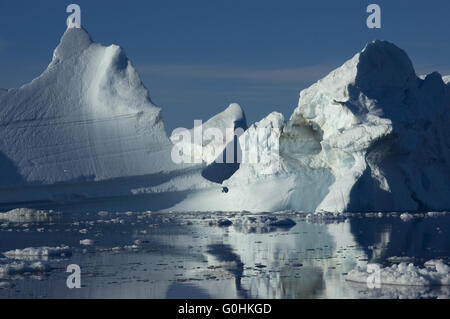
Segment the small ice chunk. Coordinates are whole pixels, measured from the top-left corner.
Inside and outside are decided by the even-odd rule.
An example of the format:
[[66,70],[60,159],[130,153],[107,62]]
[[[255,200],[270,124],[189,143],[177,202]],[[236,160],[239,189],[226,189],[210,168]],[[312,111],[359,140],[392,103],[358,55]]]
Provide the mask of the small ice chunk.
[[[450,286],[450,267],[441,260],[430,260],[424,264],[424,267],[417,266],[412,263],[401,262],[400,264],[395,264],[389,267],[381,267],[379,264],[379,274],[374,276],[380,278],[380,284],[413,286]],[[358,266],[347,274],[346,280],[350,281],[366,283],[369,276],[373,276],[375,272],[368,272],[366,267]]]
[[9,263],[4,264],[0,264],[0,278],[8,278],[9,276],[20,275],[28,273],[40,273],[45,272],[51,270],[50,266],[40,261],[34,262],[14,261]]
[[92,246],[94,243],[94,241],[90,239],[83,239],[85,240],[80,240],[80,244],[84,246]]
[[410,220],[414,219],[414,216],[412,214],[406,213],[402,213],[400,216],[401,219],[405,222],[412,221]]

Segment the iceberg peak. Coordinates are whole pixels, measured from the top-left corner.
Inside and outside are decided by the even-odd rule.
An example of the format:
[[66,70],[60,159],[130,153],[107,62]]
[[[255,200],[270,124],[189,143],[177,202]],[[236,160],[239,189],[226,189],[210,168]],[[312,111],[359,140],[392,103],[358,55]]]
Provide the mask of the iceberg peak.
[[356,76],[355,81],[355,85],[369,95],[385,95],[386,90],[401,88],[408,88],[417,84],[417,77],[412,63],[406,52],[389,42],[377,40],[368,44],[361,53],[357,55],[358,59]]
[[235,121],[234,122],[236,127],[240,127],[244,129],[247,129],[247,124],[245,114],[242,108],[239,104],[235,103],[233,103],[229,105],[229,107],[224,110],[223,114]]
[[59,44],[56,48],[54,52],[53,59],[53,63],[65,60],[71,57],[80,53],[89,47],[93,42],[89,34],[85,29],[81,28],[69,28],[65,32],[62,37]]

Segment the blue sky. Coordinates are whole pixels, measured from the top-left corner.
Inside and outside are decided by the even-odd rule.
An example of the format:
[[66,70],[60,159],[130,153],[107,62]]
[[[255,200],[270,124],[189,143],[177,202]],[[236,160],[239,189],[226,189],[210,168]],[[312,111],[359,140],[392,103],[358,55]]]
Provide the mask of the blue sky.
[[[163,109],[163,115],[169,132],[176,127],[192,127],[194,119],[207,119],[225,108],[232,102],[241,103],[250,123],[259,120],[275,109],[289,117],[297,104],[299,91],[313,83],[357,53],[371,40],[382,39],[392,41],[407,52],[415,65],[418,74],[434,71],[450,74],[450,1],[446,0],[338,0],[291,1],[243,0],[140,1],[92,0],[67,1],[57,0],[30,1],[18,0],[0,0],[0,87],[7,88],[16,87],[28,82],[41,73],[50,61],[53,51],[65,29],[66,14],[65,9],[69,3],[78,3],[82,9],[82,23],[94,40],[106,45],[114,43],[122,46],[140,74],[154,102]],[[378,3],[382,9],[382,29],[372,31],[366,27],[366,6],[371,3]]]

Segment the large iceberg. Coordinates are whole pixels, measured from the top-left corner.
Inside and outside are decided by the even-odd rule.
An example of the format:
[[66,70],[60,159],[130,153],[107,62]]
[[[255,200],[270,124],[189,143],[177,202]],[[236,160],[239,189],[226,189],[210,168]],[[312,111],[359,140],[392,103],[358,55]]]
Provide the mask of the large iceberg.
[[346,211],[443,210],[450,208],[450,130],[449,126],[450,90],[438,73],[430,73],[423,80],[417,77],[411,62],[406,53],[389,42],[375,41],[367,45],[365,49],[323,79],[301,92],[298,106],[288,121],[284,121],[281,114],[273,113],[256,125],[282,128],[279,138],[280,170],[270,175],[260,173],[260,165],[245,165],[224,184],[230,188],[227,201],[220,202],[228,209],[266,210],[271,211],[287,209],[340,212]]
[[[223,140],[214,140],[202,135],[200,142],[188,140],[194,161],[179,163],[173,160],[173,152],[179,136],[176,132],[169,138],[165,130],[160,109],[153,104],[136,71],[120,47],[113,45],[106,47],[94,42],[83,28],[69,28],[63,36],[47,69],[35,80],[17,89],[0,90],[0,204],[15,207],[41,203],[81,201],[85,199],[139,195],[171,199],[152,207],[157,202],[154,197],[148,201],[148,209],[211,211],[225,210],[274,211],[292,209],[306,211],[346,211],[439,210],[450,209],[450,130],[449,126],[450,90],[447,78],[433,72],[422,79],[418,77],[406,53],[389,42],[377,41],[371,43],[342,66],[301,93],[298,106],[288,121],[277,111],[247,128],[244,112],[238,104],[234,104],[202,125],[204,129],[216,128],[223,133]],[[246,149],[247,144],[258,144],[258,156],[270,154],[270,162],[217,163],[214,159],[226,157],[229,144]],[[226,133],[228,129],[242,129],[238,135]]]
[[166,134],[160,109],[153,104],[136,71],[121,48],[115,45],[106,47],[93,42],[87,32],[81,28],[68,28],[54,52],[53,59],[42,75],[20,88],[4,90],[0,93],[0,161],[2,177],[0,181],[0,202],[5,203],[40,201],[67,201],[76,198],[117,195],[121,193],[129,193],[129,185],[122,187],[123,181],[106,185],[101,182],[136,177],[146,184],[159,183],[162,172],[173,172],[181,167],[173,165],[170,155],[172,144]]

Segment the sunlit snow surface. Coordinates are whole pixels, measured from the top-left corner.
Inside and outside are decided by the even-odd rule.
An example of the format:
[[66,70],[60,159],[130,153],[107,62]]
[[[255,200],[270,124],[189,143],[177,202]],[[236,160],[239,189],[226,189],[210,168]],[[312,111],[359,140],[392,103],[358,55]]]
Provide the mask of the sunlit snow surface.
[[[441,283],[448,283],[448,274],[443,273],[450,260],[450,215],[445,213],[411,214],[411,218],[399,218],[403,213],[360,213],[341,215],[333,214],[311,215],[307,213],[290,212],[251,214],[247,212],[185,213],[155,212],[146,211],[128,212],[123,209],[102,209],[84,207],[59,207],[51,211],[34,211],[39,218],[33,217],[33,210],[17,210],[0,216],[0,298],[273,298],[450,298],[450,286],[430,284],[422,281],[407,280],[395,285],[384,285],[370,290],[364,280],[358,283],[348,281],[350,273],[363,269],[369,263],[378,263],[383,270],[404,269],[402,280],[407,279],[407,270],[423,268],[427,261],[440,259]],[[82,289],[69,290],[66,285],[66,267],[71,264],[79,264],[82,272]],[[412,263],[416,266],[395,266]]]

